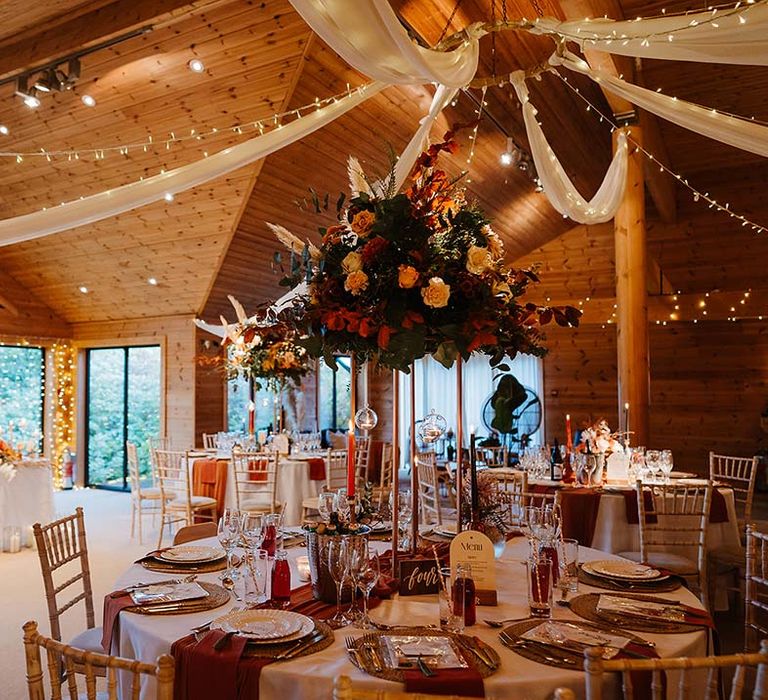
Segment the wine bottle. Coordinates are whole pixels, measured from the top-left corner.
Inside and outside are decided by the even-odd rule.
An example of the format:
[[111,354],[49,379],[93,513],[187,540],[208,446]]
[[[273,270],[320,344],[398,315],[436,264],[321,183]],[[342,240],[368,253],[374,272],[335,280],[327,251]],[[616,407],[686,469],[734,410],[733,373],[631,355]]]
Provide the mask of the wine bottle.
[[550,479],[553,481],[561,480],[562,476],[562,471],[560,467],[562,463],[558,441],[555,437],[551,453],[550,462]]

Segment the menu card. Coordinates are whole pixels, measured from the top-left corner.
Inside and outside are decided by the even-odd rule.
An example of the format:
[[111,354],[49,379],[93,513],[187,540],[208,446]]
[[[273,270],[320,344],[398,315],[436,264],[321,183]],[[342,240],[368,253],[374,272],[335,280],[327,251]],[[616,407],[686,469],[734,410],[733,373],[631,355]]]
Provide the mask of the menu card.
[[455,579],[457,566],[460,563],[468,564],[471,568],[472,575],[475,585],[478,602],[483,605],[497,605],[496,572],[495,556],[493,544],[485,534],[472,530],[459,533],[452,541],[450,547],[451,582]]

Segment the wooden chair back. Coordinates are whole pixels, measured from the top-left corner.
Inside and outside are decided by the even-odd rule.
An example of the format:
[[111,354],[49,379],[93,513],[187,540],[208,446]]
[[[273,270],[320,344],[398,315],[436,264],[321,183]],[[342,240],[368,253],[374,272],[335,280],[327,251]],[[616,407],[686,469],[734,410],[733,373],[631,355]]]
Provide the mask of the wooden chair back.
[[[61,641],[60,615],[83,600],[85,606],[87,629],[95,628],[95,620],[83,509],[78,506],[75,513],[43,526],[36,522],[33,528],[42,574],[48,609],[52,638]],[[79,566],[79,572],[57,585],[55,581],[56,571],[73,562]],[[72,586],[81,588],[80,592],[66,602],[59,602],[60,596]],[[69,569],[64,575],[73,573]]]
[[745,587],[745,649],[752,650],[757,649],[757,639],[768,638],[768,533],[759,532],[750,522],[747,526],[746,535],[746,564]]
[[504,523],[511,528],[519,528],[523,517],[526,503],[526,494],[528,490],[528,473],[521,471],[509,472],[500,473],[483,472],[494,477],[494,484],[498,501],[504,508]]
[[181,527],[176,533],[173,540],[173,545],[177,545],[192,541],[213,537],[217,536],[217,523],[211,522],[205,522]]
[[493,468],[503,467],[507,466],[507,456],[508,452],[506,447],[502,446],[486,446],[488,447],[475,446],[475,458],[477,462]]
[[[46,649],[46,664],[52,700],[60,700],[64,697],[70,700],[95,700],[99,699],[118,700],[118,675],[130,674],[131,698],[138,698],[141,688],[142,676],[148,676],[156,678],[156,691],[153,697],[157,700],[173,700],[174,660],[170,655],[160,655],[156,665],[97,653],[74,648],[39,634],[36,621],[29,621],[23,626],[28,690],[30,700],[45,700],[45,671],[41,656],[41,648]],[[106,675],[107,691],[96,693],[96,677]]]
[[173,501],[174,509],[185,508],[190,515],[192,511],[191,500],[191,484],[190,469],[191,461],[186,451],[155,450],[157,484],[160,489],[163,502]]
[[393,472],[393,445],[389,442],[385,442],[382,444],[379,486],[380,490],[388,490],[391,488]]
[[131,494],[133,498],[141,498],[141,482],[140,467],[137,446],[130,441],[126,441],[126,454]]
[[[333,691],[333,700],[451,700],[469,700],[468,696],[413,693],[391,690],[382,690],[362,688],[353,686],[350,678],[344,674],[335,679]],[[557,689],[552,697],[556,700],[574,700],[575,696],[572,692],[566,689]],[[559,694],[562,690],[566,694]]]
[[348,454],[346,450],[340,450],[328,449],[326,456],[326,483],[325,485],[326,491],[337,491],[347,486],[347,460]]
[[206,450],[215,450],[217,446],[216,444],[217,438],[217,433],[202,433],[203,448]]
[[680,552],[686,557],[688,551],[695,547],[699,589],[704,603],[708,606],[707,565],[707,545],[708,525],[713,489],[712,482],[708,481],[704,485],[672,484],[644,485],[639,479],[636,484],[639,519],[640,549],[641,561],[648,561],[650,551]]
[[[734,667],[735,671],[729,700],[737,700],[743,696],[747,668],[758,668],[752,700],[768,700],[768,680],[766,676],[766,665],[768,661],[768,641],[762,640],[759,653],[701,657],[679,657],[655,659],[622,659],[604,660],[598,647],[585,650],[584,668],[586,672],[587,700],[602,700],[603,675],[607,672],[621,672],[623,695],[624,700],[634,700],[631,673],[638,671],[650,671],[652,675],[651,692],[652,700],[663,700],[675,698],[687,700],[694,696],[699,700],[717,700],[719,696],[719,669]],[[693,690],[690,671],[708,669],[706,684],[702,697],[701,692]],[[672,670],[680,672],[676,693],[672,687],[666,688],[661,673]]]
[[369,480],[369,474],[370,466],[372,441],[369,436],[355,438],[355,468],[356,480],[358,488],[362,488]]
[[541,508],[546,506],[555,504],[559,495],[559,491],[553,492],[541,492],[541,493],[529,490],[523,492],[523,501],[525,506]]
[[435,524],[442,525],[442,514],[437,469],[435,465],[435,453],[417,453],[414,465],[417,477],[419,502],[421,511],[421,521],[426,524]]
[[737,518],[742,535],[744,537],[746,525],[751,519],[758,463],[758,457],[745,458],[722,455],[710,451],[709,456],[709,480],[721,482],[733,490]]
[[235,486],[237,509],[247,508],[249,501],[263,504],[265,511],[268,507],[270,512],[276,512],[276,502],[277,473],[279,456],[276,451],[248,451],[235,448],[232,452],[232,461]]

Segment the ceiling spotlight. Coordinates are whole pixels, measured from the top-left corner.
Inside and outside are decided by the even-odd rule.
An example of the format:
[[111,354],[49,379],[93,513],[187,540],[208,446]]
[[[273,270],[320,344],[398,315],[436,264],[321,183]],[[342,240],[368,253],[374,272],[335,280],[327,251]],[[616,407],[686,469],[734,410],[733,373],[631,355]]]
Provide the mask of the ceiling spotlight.
[[39,99],[34,95],[30,94],[28,95],[24,95],[23,98],[24,104],[31,109],[35,109],[39,107],[41,103]]
[[27,76],[21,76],[17,79],[16,94],[22,98],[26,106],[32,109],[36,108],[40,106],[40,101],[35,94],[35,88],[28,88],[27,83]]
[[164,197],[165,201],[170,202],[172,202],[174,200],[174,196],[172,193],[168,192],[167,191],[164,195]]
[[0,125],[0,134],[4,135],[8,135],[9,134],[9,130],[7,126],[3,125]]
[[157,279],[153,277],[149,277],[147,280],[148,284],[153,285],[151,286],[156,286],[158,285],[158,281]]
[[80,292],[84,294],[87,294],[89,290],[88,289],[86,286],[80,286],[79,289]]
[[204,63],[199,58],[195,58],[188,61],[188,66],[190,70],[196,73],[202,73],[205,69]]
[[50,92],[54,90],[61,90],[61,84],[56,72],[55,68],[50,68],[43,72],[36,80],[34,84],[35,89],[42,92]]
[[500,161],[503,166],[508,167],[516,164],[520,157],[520,152],[515,146],[512,138],[507,138],[506,150],[500,156]]
[[96,104],[96,100],[90,95],[86,94],[81,97],[81,99],[82,103],[87,106],[90,107],[94,107]]

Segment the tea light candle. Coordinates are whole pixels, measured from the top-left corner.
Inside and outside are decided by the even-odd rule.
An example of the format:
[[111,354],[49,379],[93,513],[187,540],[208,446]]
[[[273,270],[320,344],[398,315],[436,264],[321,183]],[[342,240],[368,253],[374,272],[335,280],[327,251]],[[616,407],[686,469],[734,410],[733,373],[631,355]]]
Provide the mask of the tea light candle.
[[298,575],[300,580],[305,582],[310,580],[310,570],[308,558],[307,556],[299,556],[296,560],[296,566],[298,571]]

